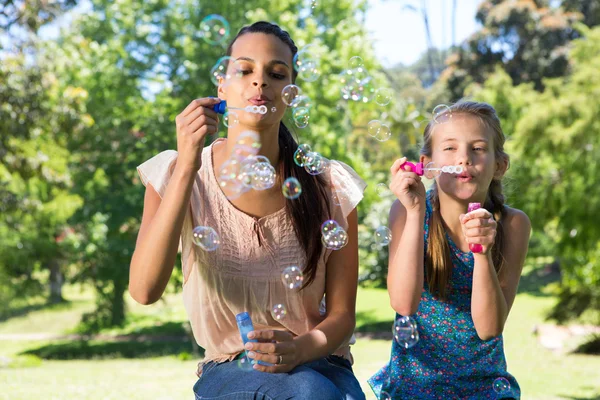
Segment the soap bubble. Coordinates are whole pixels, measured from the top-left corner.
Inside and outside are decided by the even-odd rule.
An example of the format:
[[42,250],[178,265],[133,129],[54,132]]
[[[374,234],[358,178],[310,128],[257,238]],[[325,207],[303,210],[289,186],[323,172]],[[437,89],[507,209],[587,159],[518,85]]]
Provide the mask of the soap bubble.
[[377,245],[381,247],[389,245],[392,239],[392,234],[390,229],[384,226],[380,226],[382,227],[377,228],[375,232],[375,241]]
[[324,235],[330,234],[336,230],[340,227],[336,220],[326,220],[321,226],[321,233]]
[[382,106],[388,105],[391,100],[393,94],[391,90],[386,88],[381,88],[376,91],[375,98],[376,103]]
[[282,186],[282,190],[284,197],[291,200],[296,199],[301,195],[302,189],[299,181],[294,177],[288,177],[284,182]]
[[393,328],[393,332],[394,340],[401,346],[407,349],[414,346],[418,342],[419,338],[418,330],[416,322],[411,318],[407,316],[401,316],[395,320]]
[[297,86],[293,84],[292,84],[285,86],[282,91],[282,100],[286,105],[291,106],[296,98],[302,95],[302,90]]
[[282,273],[281,278],[286,288],[291,289],[296,289],[301,287],[303,282],[303,274],[301,270],[296,266],[289,266],[284,269]]
[[382,142],[388,140],[391,136],[391,132],[389,127],[378,120],[373,120],[368,123],[367,127],[367,131],[369,135],[373,137],[377,140]]
[[274,167],[270,163],[266,162],[258,162],[254,164],[252,178],[252,188],[256,190],[264,190],[269,189],[274,186],[276,178],[276,173]]
[[449,106],[448,106],[444,104],[441,104],[436,106],[433,110],[432,115],[434,122],[438,123],[442,123],[447,122],[452,118],[452,114]]
[[342,227],[338,227],[338,228],[331,232],[327,234],[322,234],[322,242],[324,246],[328,249],[335,250],[339,250],[348,244],[348,236],[346,231]]
[[493,382],[493,389],[495,393],[501,394],[506,392],[510,389],[510,385],[509,381],[505,378],[501,377],[496,379]]
[[354,57],[350,58],[348,65],[350,69],[355,69],[364,67],[364,62],[362,58],[358,56],[352,56]]
[[213,251],[218,248],[220,243],[220,239],[218,235],[215,230],[211,227],[205,226],[198,226],[193,229],[192,236],[192,240],[194,244],[200,247],[206,251]]
[[238,114],[234,111],[226,111],[223,115],[223,124],[227,127],[234,127],[239,124],[239,119]]
[[314,60],[305,60],[302,64],[298,69],[298,77],[308,82],[314,82],[320,77],[321,73],[318,62]]
[[210,78],[214,85],[219,86],[219,80],[226,81],[230,78],[227,73],[229,67],[229,63],[233,61],[233,58],[229,56],[224,56],[219,59],[210,70]]
[[211,14],[203,19],[200,24],[200,36],[208,43],[212,45],[217,45],[225,43],[229,37],[230,32],[230,28],[229,24],[225,18],[219,15]]
[[300,144],[294,154],[294,162],[299,166],[303,168],[307,160],[307,155],[312,152],[311,147],[307,144]]
[[305,170],[311,175],[318,175],[328,170],[329,164],[329,160],[319,154],[320,153],[313,152],[307,156],[307,160],[304,166]]
[[272,318],[278,321],[280,321],[287,315],[287,311],[284,305],[282,304],[276,304],[272,307],[271,312]]

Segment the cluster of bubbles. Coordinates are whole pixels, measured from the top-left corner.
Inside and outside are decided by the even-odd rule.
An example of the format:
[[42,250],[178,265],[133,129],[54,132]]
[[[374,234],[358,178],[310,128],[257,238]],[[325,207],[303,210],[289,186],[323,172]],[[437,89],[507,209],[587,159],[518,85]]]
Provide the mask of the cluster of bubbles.
[[415,320],[408,316],[401,316],[395,320],[393,327],[393,336],[395,341],[402,347],[407,349],[413,347],[419,341],[419,337],[418,328]]
[[258,133],[251,131],[244,131],[239,137],[234,146],[232,154],[220,167],[218,173],[220,178],[219,184],[223,192],[230,200],[238,198],[241,195],[251,189],[258,190],[264,190],[269,189],[274,186],[276,178],[275,170],[266,157],[257,155],[260,145],[260,139]]
[[304,47],[295,54],[293,61],[294,68],[297,72],[299,78],[307,82],[314,82],[319,78],[321,74],[320,61],[323,50],[313,43],[309,45]]
[[346,231],[334,220],[326,220],[321,226],[322,242],[324,246],[328,249],[335,250],[339,250],[348,244],[348,235]]
[[304,167],[305,171],[311,175],[317,175],[321,174],[325,172],[329,169],[329,160],[317,152],[312,151],[311,147],[307,144],[300,144],[295,152],[293,157],[296,164],[301,167]]
[[367,127],[367,131],[369,135],[377,140],[382,142],[386,141],[391,138],[391,132],[390,127],[378,120],[373,120],[368,123]]

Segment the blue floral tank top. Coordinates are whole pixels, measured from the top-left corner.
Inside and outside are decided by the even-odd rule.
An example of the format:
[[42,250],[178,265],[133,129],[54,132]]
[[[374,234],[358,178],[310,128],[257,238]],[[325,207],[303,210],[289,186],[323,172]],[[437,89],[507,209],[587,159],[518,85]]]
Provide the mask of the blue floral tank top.
[[[450,246],[453,265],[446,301],[437,300],[428,290],[426,280],[417,313],[413,317],[418,326],[419,340],[415,346],[406,349],[393,340],[390,362],[367,381],[378,398],[405,399],[520,399],[520,388],[514,377],[508,373],[503,348],[503,338],[499,336],[487,341],[482,340],[478,337],[472,318],[470,309],[474,261],[472,253],[462,252],[446,234]],[[432,212],[431,201],[431,192],[427,192],[426,213],[424,229],[425,243],[425,253],[427,252],[428,226]],[[389,396],[382,395],[382,391],[386,392]],[[396,319],[401,317],[397,314]]]

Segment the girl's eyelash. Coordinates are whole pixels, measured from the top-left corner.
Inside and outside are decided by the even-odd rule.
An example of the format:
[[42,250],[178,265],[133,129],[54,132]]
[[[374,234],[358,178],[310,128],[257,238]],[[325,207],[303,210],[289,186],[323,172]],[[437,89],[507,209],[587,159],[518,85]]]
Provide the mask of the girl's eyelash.
[[[270,75],[272,76],[276,79],[284,79],[285,77],[285,75],[273,73]],[[237,72],[243,75],[246,75],[251,73],[253,71],[249,70],[238,70]]]

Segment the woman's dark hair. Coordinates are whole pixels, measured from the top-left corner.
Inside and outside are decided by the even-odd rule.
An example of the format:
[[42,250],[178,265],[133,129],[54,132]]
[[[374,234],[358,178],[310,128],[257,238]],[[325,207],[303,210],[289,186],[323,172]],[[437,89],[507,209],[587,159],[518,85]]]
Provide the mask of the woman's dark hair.
[[[329,196],[327,195],[325,179],[320,175],[313,176],[307,173],[303,167],[299,167],[294,161],[294,154],[298,146],[291,133],[282,121],[280,125],[278,138],[279,146],[279,186],[287,178],[294,177],[299,181],[304,194],[295,200],[286,199],[286,212],[291,217],[296,235],[300,241],[306,254],[306,264],[303,269],[305,278],[303,288],[311,284],[315,278],[319,261],[323,250],[320,228],[322,222],[329,218]],[[289,47],[292,53],[292,58],[296,55],[298,49],[288,33],[277,25],[264,21],[260,21],[248,26],[243,27],[232,41],[227,49],[227,55],[231,57],[233,44],[241,36],[248,33],[261,33],[274,35]],[[296,81],[297,72],[292,67],[292,82]]]

